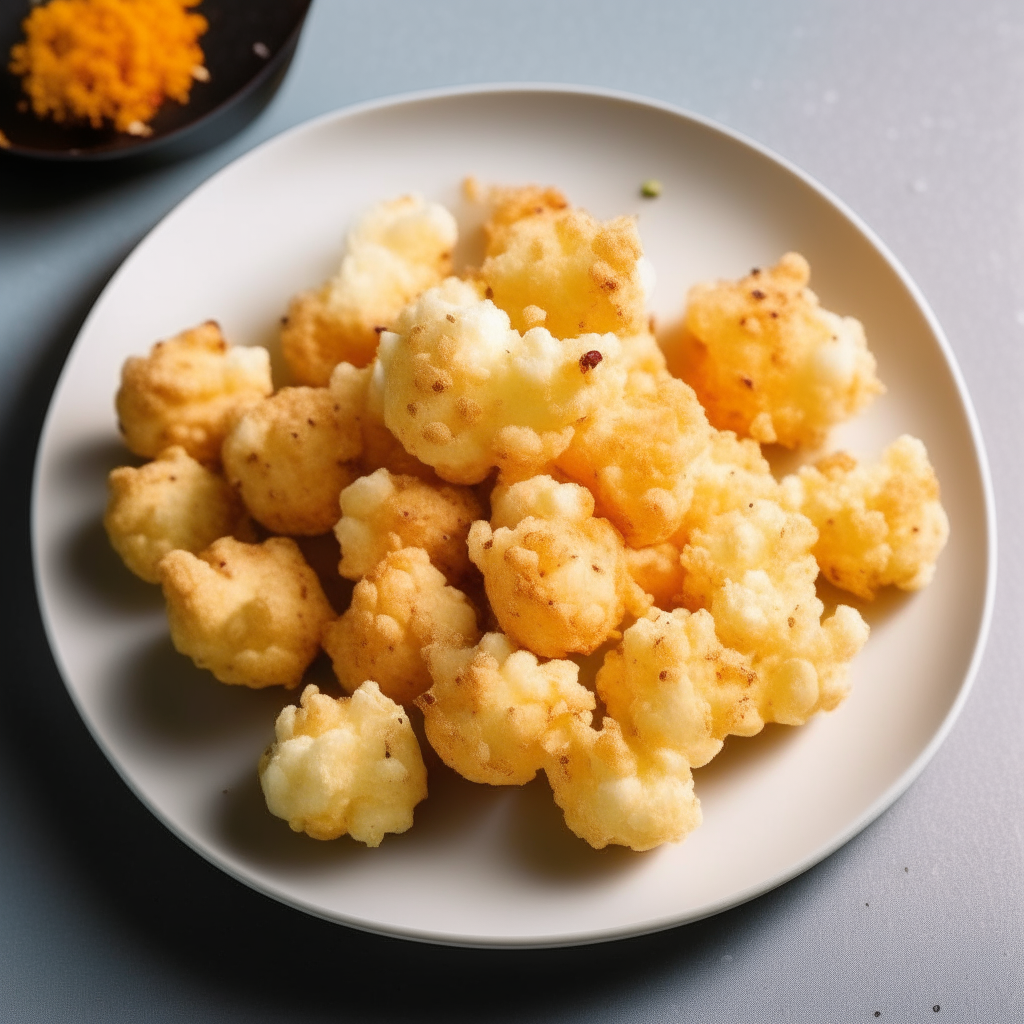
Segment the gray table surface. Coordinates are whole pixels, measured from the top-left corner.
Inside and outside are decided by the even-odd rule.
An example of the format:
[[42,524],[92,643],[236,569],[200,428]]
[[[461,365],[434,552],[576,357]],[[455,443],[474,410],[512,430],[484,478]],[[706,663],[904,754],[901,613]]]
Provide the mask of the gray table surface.
[[[857,5],[830,0],[747,2],[418,2],[318,0],[284,85],[258,117],[233,138],[191,159],[71,168],[0,160],[0,429],[4,653],[0,685],[0,1018],[4,1021],[774,1021],[941,1020],[998,1022],[1024,1019],[1024,704],[1021,697],[1022,545],[1015,526],[1024,491],[1020,423],[1024,352],[1024,8],[1011,0],[891,0]],[[27,538],[28,489],[36,438],[59,367],[92,302],[126,253],[188,192],[231,159],[292,124],[354,102],[416,89],[467,83],[522,80],[581,83],[622,89],[678,104],[746,133],[804,168],[840,196],[879,233],[913,275],[946,329],[979,412],[994,480],[1000,529],[1000,579],[991,639],[970,699],[946,743],[913,787],[877,821],[823,863],[768,895],[707,921],[638,939],[572,951],[453,951],[367,936],[305,917],[241,887],[184,847],[137,803],[89,738],[64,691],[46,646],[34,601]]]

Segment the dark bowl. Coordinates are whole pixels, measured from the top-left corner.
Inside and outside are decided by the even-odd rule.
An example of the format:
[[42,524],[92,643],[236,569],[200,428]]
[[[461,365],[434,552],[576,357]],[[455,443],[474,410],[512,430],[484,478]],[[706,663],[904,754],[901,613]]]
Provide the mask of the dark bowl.
[[111,159],[180,146],[192,150],[220,141],[240,129],[276,88],[294,52],[311,0],[204,0],[196,10],[207,18],[210,27],[200,40],[210,78],[209,82],[194,82],[187,106],[167,101],[151,122],[152,136],[140,137],[118,132],[109,127],[95,129],[87,125],[58,124],[18,109],[24,99],[20,79],[7,70],[11,46],[25,37],[20,25],[33,5],[26,0],[0,0],[0,129],[8,141],[5,153],[54,160],[96,160]]

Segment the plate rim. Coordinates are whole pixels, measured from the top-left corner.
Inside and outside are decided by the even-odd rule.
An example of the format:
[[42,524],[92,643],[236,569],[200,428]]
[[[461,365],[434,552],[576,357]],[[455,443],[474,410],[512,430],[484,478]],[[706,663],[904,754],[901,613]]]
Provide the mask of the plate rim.
[[[528,81],[468,84],[411,91],[367,100],[321,113],[272,135],[205,178],[162,215],[124,257],[92,305],[68,351],[48,403],[34,455],[30,510],[30,534],[35,594],[47,642],[67,694],[90,735],[132,794],[179,840],[218,869],[255,892],[321,920],[381,936],[461,948],[508,949],[568,948],[643,936],[701,921],[743,904],[780,887],[830,856],[884,813],[915,782],[950,733],[972,689],[986,649],[994,611],[998,563],[996,507],[988,457],[976,411],[953,349],[923,292],[883,240],[841,198],[787,158],[741,132],[675,104],[623,90],[578,84]],[[986,546],[984,598],[971,656],[956,696],[938,728],[912,763],[876,800],[839,834],[785,870],[684,917],[673,915],[647,921],[641,927],[630,925],[538,937],[467,937],[398,926],[384,926],[354,917],[333,913],[299,898],[278,892],[228,865],[183,832],[141,793],[97,732],[69,683],[43,597],[41,571],[42,533],[41,516],[42,460],[71,359],[102,305],[147,241],[182,205],[230,171],[286,139],[380,110],[465,96],[517,94],[558,94],[610,100],[666,113],[731,140],[779,166],[835,208],[866,239],[906,289],[938,345],[962,403],[977,466],[984,507]]]

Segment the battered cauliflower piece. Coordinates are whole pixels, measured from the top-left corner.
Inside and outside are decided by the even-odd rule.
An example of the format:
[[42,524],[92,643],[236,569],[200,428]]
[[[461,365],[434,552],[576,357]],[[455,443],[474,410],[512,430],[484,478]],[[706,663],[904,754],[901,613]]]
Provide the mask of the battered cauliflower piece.
[[835,585],[870,601],[881,586],[894,585],[905,590],[917,590],[928,584],[934,576],[935,564],[948,538],[949,524],[939,496],[939,485],[923,442],[905,434],[885,450],[877,464],[862,467],[846,453],[837,453],[783,481],[782,487],[787,506],[806,515],[817,527],[820,537],[812,550],[823,573]]
[[676,533],[691,502],[693,490],[691,468],[711,442],[711,431],[703,409],[690,386],[666,374],[631,373],[620,401],[599,406],[577,426],[569,447],[557,458],[556,467],[573,480],[587,486],[595,496],[598,513],[618,528],[630,546],[640,547],[663,543]]
[[655,606],[662,609],[672,609],[681,605],[684,574],[680,560],[680,548],[670,541],[657,545],[638,548],[625,547],[627,569],[636,584],[652,599]]
[[752,658],[752,667],[758,676],[758,710],[763,720],[798,726],[819,710],[834,709],[848,692],[848,665],[867,639],[868,627],[855,608],[839,606],[833,615],[821,622],[824,607],[814,591],[818,568],[811,551],[817,539],[817,530],[805,516],[785,511],[773,501],[758,500],[739,510],[719,515],[704,529],[695,531],[680,558],[685,571],[684,600],[691,609],[706,608],[712,613],[717,636],[724,645]]
[[220,682],[258,688],[274,685],[295,688],[319,650],[321,631],[335,616],[315,573],[306,563],[297,545],[290,538],[272,537],[260,544],[247,544],[225,536],[197,555],[184,550],[173,550],[158,563],[173,643],[178,651],[190,657],[198,667],[209,669]]
[[375,679],[385,695],[405,705],[430,688],[431,678],[422,651],[429,643],[470,648],[480,638],[475,609],[463,592],[447,585],[444,575],[430,563],[428,552],[417,548],[407,548],[386,555],[370,574],[356,584],[350,608],[323,631],[323,647],[331,658],[336,676],[344,689],[351,693],[365,679]]
[[565,205],[562,195],[531,187],[525,190],[499,190],[487,235],[487,256],[478,273],[495,305],[507,312],[516,331],[526,331],[542,322],[555,338],[566,339],[586,334],[611,332],[623,337],[641,332],[647,323],[644,308],[649,270],[642,262],[643,250],[633,217],[620,217],[602,224],[584,210]]
[[325,841],[347,834],[370,847],[378,847],[385,833],[401,833],[412,827],[414,807],[427,796],[427,776],[419,745],[407,715],[401,707],[380,693],[375,681],[365,681],[349,698],[333,699],[310,683],[301,694],[300,706],[290,705],[281,710],[276,722],[276,742],[264,753],[259,765],[260,783],[270,812],[288,821],[291,829]]
[[409,195],[375,205],[361,217],[347,237],[346,253],[338,273],[318,290],[304,292],[292,299],[281,335],[282,352],[297,383],[326,386],[334,367],[342,360],[362,368],[374,358],[380,331],[390,325],[404,305],[426,289],[437,284],[451,272],[451,254],[457,239],[457,226],[451,214],[441,205],[426,202],[421,196]]
[[670,612],[653,610],[625,631],[619,647],[608,653],[596,679],[597,690],[608,711],[631,740],[646,749],[668,748],[680,754],[692,768],[705,765],[721,750],[726,735],[752,736],[764,726],[757,704],[757,677],[750,667],[750,658],[724,647],[716,637],[713,617],[704,609],[692,614],[683,608]]
[[811,269],[801,255],[789,252],[774,269],[756,270],[740,281],[697,284],[690,292],[684,327],[669,368],[694,387],[713,425],[765,443],[776,442],[789,448],[820,445],[830,427],[853,416],[884,390],[875,373],[877,363],[867,346],[862,325],[851,317],[840,317],[820,307],[816,296],[807,287]]
[[225,473],[230,483],[237,489],[252,517],[273,532],[309,536],[327,533],[337,521],[339,493],[360,474],[354,461],[363,450],[359,424],[333,397],[328,388],[286,387],[252,407],[240,418],[225,440],[222,452]]
[[613,634],[626,612],[643,614],[650,602],[628,574],[623,541],[611,523],[594,517],[594,499],[586,489],[573,483],[561,484],[547,476],[514,484],[494,499],[494,524],[479,520],[471,526],[468,541],[470,558],[483,574],[487,596],[500,627],[515,643],[547,658],[563,658],[569,652],[589,654]]
[[338,572],[348,579],[357,580],[370,573],[388,553],[406,548],[421,548],[427,552],[433,565],[445,575],[449,583],[456,584],[466,575],[470,567],[466,541],[471,523],[483,515],[483,506],[471,489],[449,485],[432,485],[412,476],[396,475],[383,468],[352,482],[340,495],[341,518],[333,529],[343,552]]
[[606,715],[601,731],[595,731],[577,718],[565,718],[544,738],[547,757],[544,767],[556,801],[570,830],[598,850],[610,844],[623,845],[639,852],[683,838],[701,823],[700,805],[693,792],[692,774],[684,757],[667,747],[648,750],[628,746],[615,719]]
[[565,210],[569,207],[569,202],[562,192],[555,187],[534,185],[518,186],[482,186],[475,178],[468,177],[463,184],[465,195],[472,202],[489,205],[489,215],[483,226],[487,255],[495,255],[505,250],[510,229],[515,223],[527,217],[544,215]]
[[403,309],[391,332],[383,333],[369,399],[380,403],[386,425],[407,450],[451,483],[480,483],[495,466],[524,478],[535,473],[563,451],[572,438],[574,424],[621,391],[625,372],[616,365],[621,349],[614,335],[588,335],[561,342],[543,328],[534,328],[521,335],[510,327],[508,316],[490,301],[479,299],[473,285],[452,278]]
[[132,572],[147,582],[160,583],[158,563],[170,550],[181,549],[197,553],[221,537],[232,533],[241,523],[245,513],[232,488],[221,478],[190,457],[182,446],[173,446],[160,453],[157,459],[139,468],[117,467],[108,476],[109,498],[103,523],[111,544]]
[[167,340],[156,343],[147,357],[130,357],[123,366],[121,384],[115,400],[119,426],[128,449],[138,455],[153,459],[169,446],[180,445],[195,459],[207,465],[219,465],[222,442],[238,413],[273,392],[269,353],[262,347],[228,346],[216,322],[209,321]]
[[594,695],[577,681],[578,667],[569,660],[553,660],[539,665],[537,657],[527,650],[519,650],[501,633],[487,633],[474,648],[428,647],[425,654],[434,684],[416,702],[423,712],[427,740],[445,763],[470,781],[495,785],[522,785],[530,781],[544,764],[543,738],[563,717],[574,716],[589,726],[595,705]]
[[653,332],[653,320],[641,332],[620,338],[622,349],[622,361],[628,373],[641,372],[658,375],[667,372],[667,360]]
[[411,475],[430,482],[440,482],[434,470],[407,452],[383,422],[383,409],[376,393],[371,394],[371,379],[376,366],[375,361],[366,367],[358,368],[348,363],[339,363],[333,370],[328,387],[338,407],[340,417],[358,422],[361,439],[361,453],[357,462],[362,475],[368,475],[384,467],[394,474]]
[[719,431],[712,428],[711,443],[690,468],[689,473],[694,495],[671,542],[681,548],[686,544],[692,531],[705,526],[721,514],[741,508],[758,499],[779,499],[779,488],[768,463],[761,453],[760,445],[751,439],[740,439],[731,431]]

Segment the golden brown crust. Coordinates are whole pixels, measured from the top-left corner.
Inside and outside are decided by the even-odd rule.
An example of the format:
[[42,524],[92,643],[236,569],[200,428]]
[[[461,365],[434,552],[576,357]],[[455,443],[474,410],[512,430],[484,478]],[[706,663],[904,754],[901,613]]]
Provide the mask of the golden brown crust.
[[441,571],[450,583],[458,584],[471,569],[466,542],[471,523],[483,515],[483,505],[471,489],[444,484],[431,484],[412,476],[392,474],[383,468],[370,475],[362,477],[341,492],[340,501],[342,516],[334,528],[342,550],[339,572],[348,579],[357,580],[366,575],[390,552],[408,547],[426,550],[433,565]]
[[[504,632],[517,644],[545,657],[562,658],[569,653],[590,654],[614,633],[627,611],[644,612],[650,602],[629,576],[622,538],[611,524],[593,516],[594,501],[586,489],[575,484],[560,484],[545,476],[513,485],[503,503],[512,504],[523,517],[515,523],[495,501],[495,521],[513,525],[494,528],[485,521],[474,522],[469,534],[469,556],[483,574],[489,603]],[[513,497],[521,490],[537,491],[533,509]]]
[[430,564],[429,557],[422,549],[408,548],[387,555],[369,575],[356,584],[350,608],[323,631],[323,647],[331,658],[337,678],[345,690],[351,692],[365,679],[374,679],[386,696],[406,705],[432,685],[422,649],[433,642],[459,647],[472,646],[480,636],[475,609],[462,592],[447,585],[444,576]]
[[130,357],[124,364],[120,386],[115,401],[119,424],[126,446],[137,455],[152,458],[173,445],[181,445],[194,459],[211,466],[219,465],[221,444],[238,413],[273,392],[269,356],[265,349],[228,346],[216,322],[209,321],[165,341],[157,342],[146,357]]
[[117,467],[108,476],[109,497],[104,519],[104,526],[111,544],[133,573],[149,583],[160,583],[159,562],[170,550],[181,549],[197,554],[219,538],[232,533],[243,525],[244,510],[234,491],[223,479],[193,459],[178,445],[161,452],[155,460],[139,468]]
[[291,705],[283,709],[276,722],[276,741],[260,760],[259,777],[270,812],[288,821],[293,831],[302,831],[316,839],[329,840],[347,834],[371,847],[377,847],[386,833],[402,833],[412,826],[414,806],[427,796],[426,771],[415,734],[405,710],[381,694],[375,682],[367,680],[348,698],[333,699],[311,684],[304,689],[299,706]]
[[240,417],[223,444],[223,463],[228,480],[238,491],[252,517],[273,532],[310,536],[328,532],[337,521],[339,493],[360,474],[356,462],[363,446],[358,420],[337,402],[328,388],[287,387],[250,408]]
[[773,269],[756,269],[744,279],[700,284],[691,289],[684,322],[666,342],[670,370],[694,388],[713,426],[765,443],[776,442],[788,447],[814,446],[822,442],[829,428],[861,411],[883,388],[875,373],[875,359],[868,350],[862,326],[853,318],[841,318],[821,308],[815,295],[807,289],[811,269],[800,254],[787,253]]
[[334,367],[344,361],[360,368],[369,364],[377,350],[379,336],[410,300],[451,273],[451,257],[458,231],[449,211],[418,196],[408,195],[377,204],[363,214],[348,235],[346,253],[338,273],[319,288],[294,296],[282,326],[281,341],[283,355],[297,383],[326,387]]
[[501,633],[488,633],[476,646],[462,649],[435,645],[425,651],[433,683],[416,701],[423,713],[427,739],[445,763],[471,781],[493,785],[521,785],[530,781],[545,762],[543,739],[562,718],[574,715],[589,725],[595,705],[594,695],[577,681],[578,667],[570,661],[549,661],[541,665],[533,653],[518,649]]
[[321,630],[335,616],[314,572],[308,566],[294,541],[288,538],[273,537],[256,546],[225,537],[220,539],[197,556],[182,550],[171,551],[159,564],[172,638],[176,649],[192,658],[198,667],[209,669],[220,682],[258,688],[274,685],[295,687],[318,651]]

